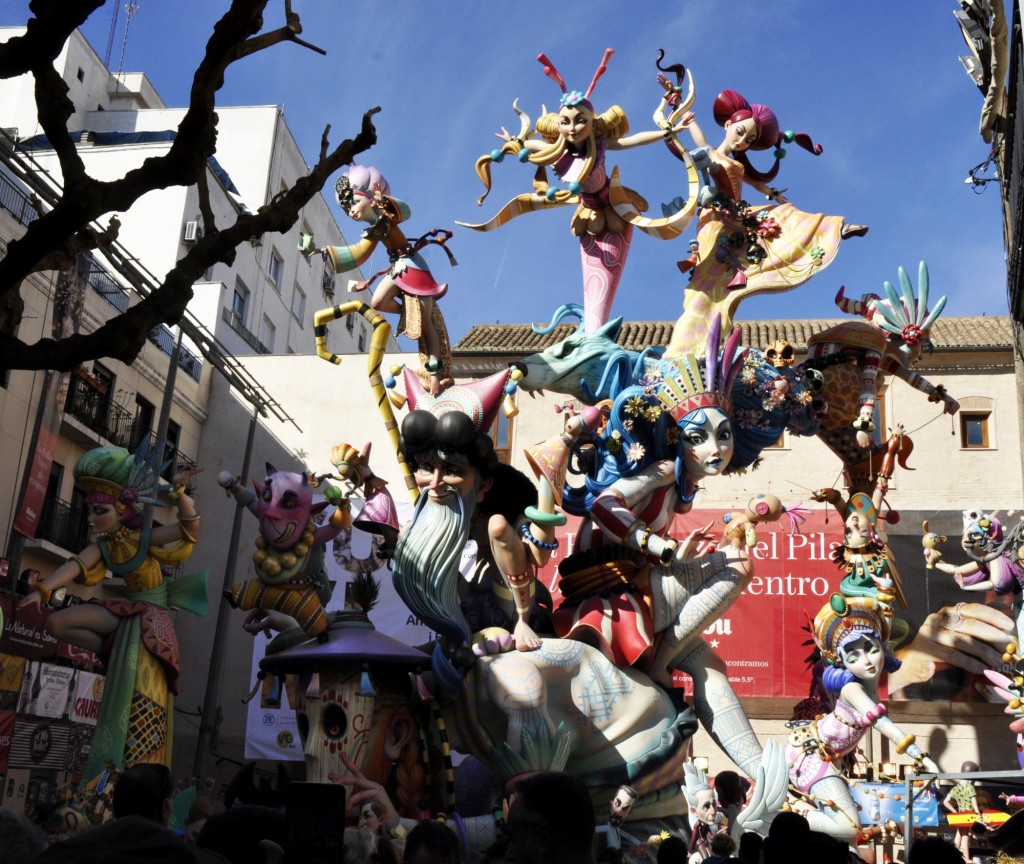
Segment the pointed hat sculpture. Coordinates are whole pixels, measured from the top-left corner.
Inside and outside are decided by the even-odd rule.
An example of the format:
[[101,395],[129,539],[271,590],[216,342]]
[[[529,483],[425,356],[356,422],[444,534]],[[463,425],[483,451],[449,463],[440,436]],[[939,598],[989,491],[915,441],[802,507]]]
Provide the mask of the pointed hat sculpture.
[[[425,390],[416,374],[408,369],[403,369],[404,381],[410,410],[426,410],[438,417],[452,410],[468,415],[478,432],[488,433],[496,417],[504,396],[510,386],[510,370],[503,370],[486,378],[463,384],[452,385],[435,396]],[[506,416],[515,416],[506,410]]]

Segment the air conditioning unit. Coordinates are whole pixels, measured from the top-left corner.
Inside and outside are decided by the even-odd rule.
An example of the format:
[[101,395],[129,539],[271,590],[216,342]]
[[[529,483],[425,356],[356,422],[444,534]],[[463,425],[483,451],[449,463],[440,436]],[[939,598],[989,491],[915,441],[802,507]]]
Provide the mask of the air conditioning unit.
[[190,221],[185,224],[183,238],[183,243],[194,243],[202,237],[202,230],[199,223],[195,221]]

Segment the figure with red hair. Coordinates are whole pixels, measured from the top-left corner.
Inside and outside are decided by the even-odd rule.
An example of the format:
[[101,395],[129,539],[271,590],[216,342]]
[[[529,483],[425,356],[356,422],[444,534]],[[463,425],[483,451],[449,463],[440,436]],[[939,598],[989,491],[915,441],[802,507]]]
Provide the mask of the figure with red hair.
[[[692,153],[698,166],[709,171],[713,186],[701,193],[698,227],[698,247],[680,321],[675,328],[666,356],[679,356],[701,344],[716,310],[723,315],[725,327],[742,298],[751,294],[789,290],[805,282],[833,261],[842,239],[866,234],[867,226],[848,224],[842,217],[805,213],[795,208],[772,183],[786,154],[782,145],[791,142],[818,156],[823,150],[805,133],[781,132],[776,114],[766,105],[752,104],[736,91],[724,90],[716,98],[713,111],[716,122],[724,129],[724,138],[717,147],[710,145],[690,112],[680,122],[689,130],[698,149]],[[773,149],[775,158],[770,170],[760,171],[749,160],[750,151]],[[766,204],[751,204],[745,200],[744,183],[769,199]]]

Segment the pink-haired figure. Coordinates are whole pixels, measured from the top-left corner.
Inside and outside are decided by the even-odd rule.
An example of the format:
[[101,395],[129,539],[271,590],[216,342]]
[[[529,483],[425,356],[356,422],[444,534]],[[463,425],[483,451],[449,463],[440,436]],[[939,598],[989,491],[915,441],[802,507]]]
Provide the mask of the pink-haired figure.
[[447,291],[449,285],[436,283],[420,250],[430,244],[442,245],[452,264],[456,263],[444,243],[452,236],[449,231],[435,230],[412,240],[407,239],[399,225],[409,219],[412,211],[407,203],[391,195],[390,186],[379,170],[371,166],[351,165],[336,182],[336,190],[339,204],[352,219],[368,225],[357,243],[342,247],[329,246],[319,250],[335,273],[351,271],[370,260],[378,245],[383,245],[388,255],[388,266],[367,280],[354,285],[350,290],[366,290],[379,277],[382,278],[369,303],[374,310],[401,315],[398,332],[418,341],[426,370],[431,380],[431,392],[437,394],[441,380],[448,376],[451,352],[446,327],[436,303]]
[[[504,128],[496,135],[506,143],[502,148],[477,159],[477,173],[487,190],[477,203],[482,203],[491,189],[490,162],[502,161],[507,153],[515,156],[521,161],[550,168],[564,185],[563,189],[547,183],[540,171],[534,185],[535,193],[517,196],[489,221],[481,224],[458,223],[484,232],[500,227],[520,214],[555,205],[578,204],[571,223],[572,233],[580,239],[584,302],[584,331],[594,332],[607,323],[629,251],[634,226],[615,213],[609,201],[610,180],[605,168],[605,151],[627,149],[666,140],[669,130],[657,129],[629,135],[629,122],[621,106],[614,105],[599,115],[589,98],[613,51],[608,49],[587,91],[569,90],[561,76],[544,54],[537,55],[547,75],[562,88],[559,111],[545,113],[537,120],[536,131],[540,137],[527,137],[530,119],[516,107],[522,122],[521,134],[514,136]],[[633,205],[641,213],[647,209],[647,202],[631,190],[625,190]]]
[[[726,132],[718,147],[711,146],[690,112],[679,123],[689,130],[698,149],[693,152],[697,164],[710,170],[713,187],[702,195],[698,227],[698,247],[684,302],[684,312],[674,330],[666,356],[679,356],[702,344],[716,311],[729,323],[742,298],[753,294],[789,290],[805,282],[833,261],[842,239],[866,234],[867,226],[847,224],[842,217],[803,213],[794,207],[772,184],[785,152],[780,145],[791,141],[818,156],[823,150],[804,133],[781,132],[776,115],[768,106],[750,103],[738,92],[724,89],[716,98],[713,110],[715,120]],[[749,151],[775,148],[775,162],[767,172],[756,169],[748,158]],[[750,205],[744,199],[744,183],[770,199],[764,204]]]

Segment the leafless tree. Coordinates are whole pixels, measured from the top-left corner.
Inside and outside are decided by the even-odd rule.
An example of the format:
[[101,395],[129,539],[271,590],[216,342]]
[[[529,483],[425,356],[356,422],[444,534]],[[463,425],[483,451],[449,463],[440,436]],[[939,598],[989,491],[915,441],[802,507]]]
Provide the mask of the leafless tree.
[[[231,225],[216,226],[206,183],[207,160],[215,153],[217,119],[215,100],[229,65],[285,41],[324,53],[299,37],[302,25],[289,0],[284,0],[286,25],[263,33],[263,12],[269,0],[234,0],[214,27],[203,58],[194,73],[188,108],[168,153],[151,158],[116,181],[99,181],[88,175],[66,125],[74,111],[67,85],[52,65],[68,38],[105,0],[32,0],[25,34],[0,45],[0,78],[33,74],[39,122],[58,158],[64,180],[61,200],[29,225],[23,237],[9,243],[7,255],[0,263],[0,368],[69,370],[89,359],[109,356],[130,364],[140,351],[151,331],[158,323],[177,324],[193,294],[192,286],[213,263],[232,263],[239,244],[266,232],[285,232],[294,225],[303,206],[320,191],[330,176],[376,142],[372,118],[379,108],[364,112],[359,133],[329,150],[329,125],[324,129],[318,161],[311,171],[254,213],[241,213]],[[117,228],[99,231],[91,226],[104,215],[127,211],[136,200],[153,189],[197,185],[205,233],[164,277],[158,289],[93,332],[58,340],[43,338],[29,345],[14,336],[23,313],[22,284],[28,274],[61,266],[78,251],[102,247],[111,240]]]

